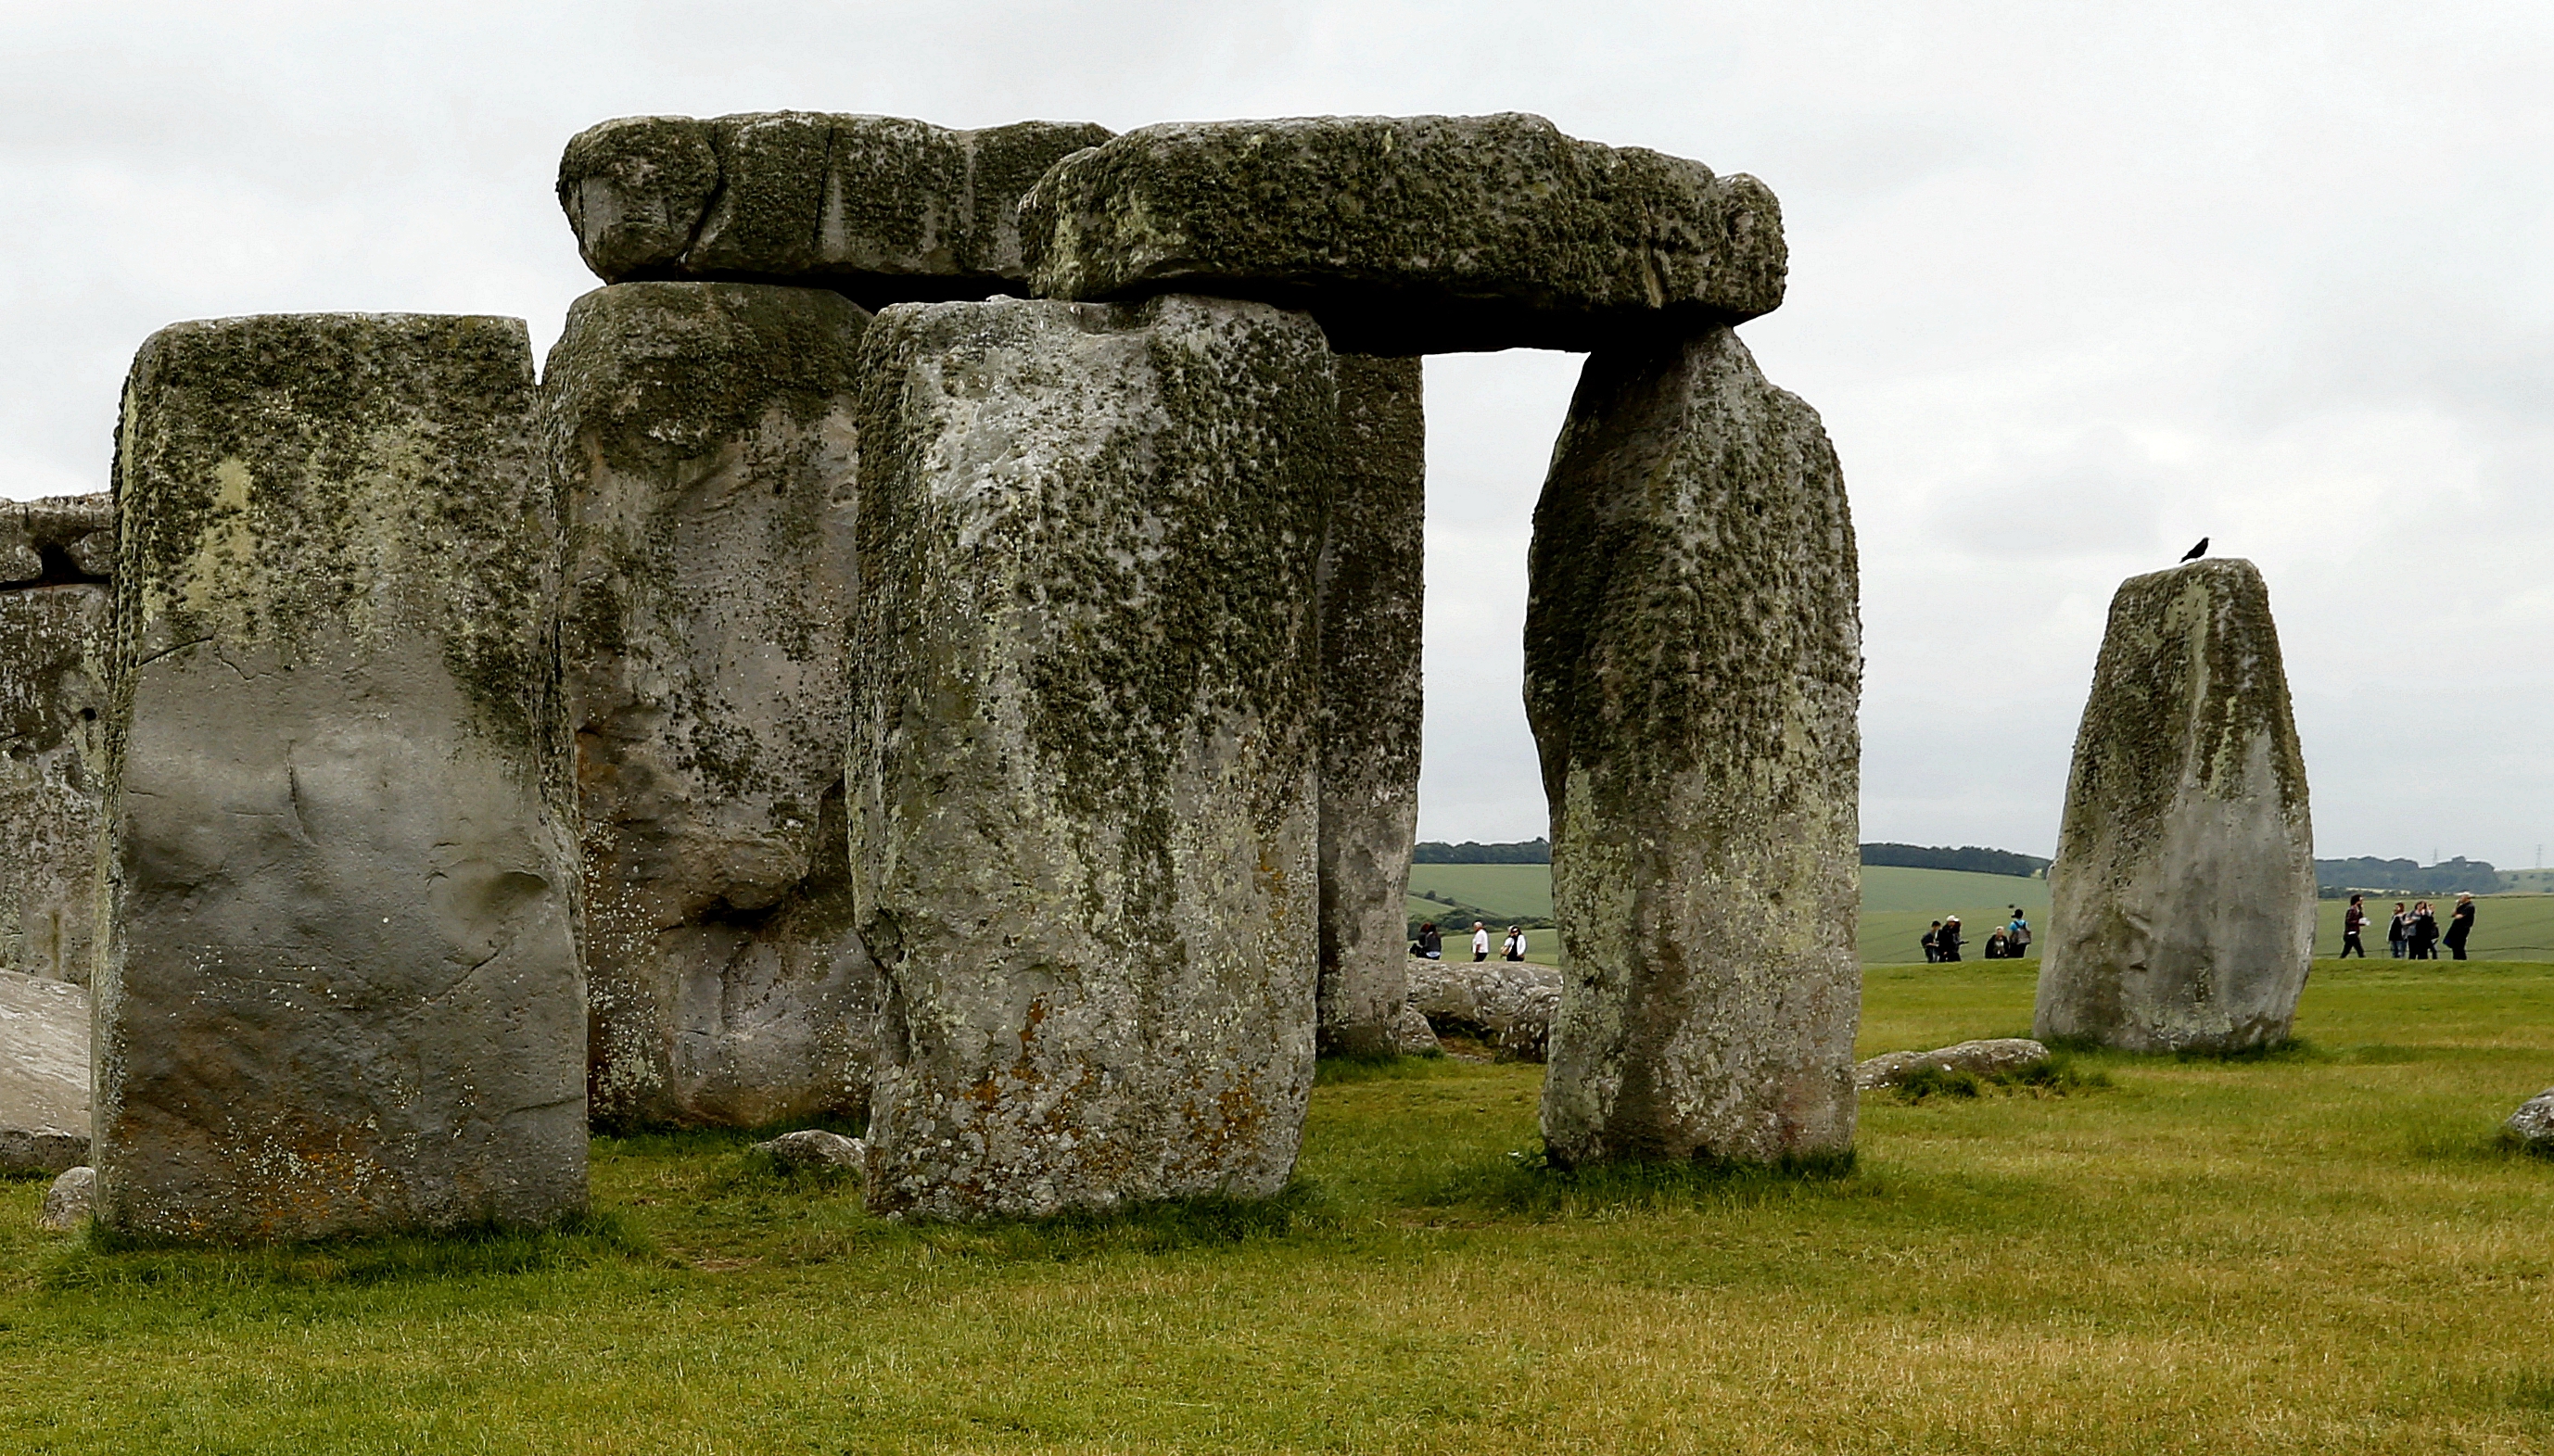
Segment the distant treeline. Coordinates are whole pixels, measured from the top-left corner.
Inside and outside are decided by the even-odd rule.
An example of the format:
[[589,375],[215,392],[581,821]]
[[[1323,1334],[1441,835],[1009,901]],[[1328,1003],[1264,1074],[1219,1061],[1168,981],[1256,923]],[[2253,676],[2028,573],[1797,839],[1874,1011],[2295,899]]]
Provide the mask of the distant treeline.
[[1861,863],[1868,865],[1953,870],[2022,877],[2036,877],[2052,862],[2045,858],[1979,846],[1926,846],[1889,842],[1861,844]]
[[1550,864],[1551,849],[1548,840],[1539,838],[1528,841],[1499,843],[1425,841],[1415,845],[1413,856],[1414,863],[1456,864]]
[[2457,857],[2424,867],[2411,858],[2386,859],[2368,857],[2314,860],[2321,896],[2338,899],[2352,892],[2426,897],[2466,892],[2491,893],[2500,889],[2500,877],[2493,863]]

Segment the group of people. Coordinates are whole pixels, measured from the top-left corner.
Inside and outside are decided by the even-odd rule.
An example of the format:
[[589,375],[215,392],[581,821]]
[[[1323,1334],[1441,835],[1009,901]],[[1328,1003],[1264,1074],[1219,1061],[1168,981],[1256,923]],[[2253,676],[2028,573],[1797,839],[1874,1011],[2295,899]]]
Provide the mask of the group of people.
[[[2009,923],[1990,932],[1981,950],[1982,958],[2020,958],[2027,955],[2032,938],[2031,929],[2021,909],[2011,906]],[[1926,963],[1955,962],[1962,959],[1963,934],[1959,917],[1954,913],[1934,922],[1920,940]]]
[[[2437,947],[2444,943],[2456,960],[2468,959],[2467,947],[2477,917],[2473,894],[2461,892],[2443,937],[2431,902],[2396,902],[2387,935],[2392,958],[2437,959]],[[2367,959],[2363,934],[2370,917],[2362,895],[2353,894],[2345,914],[2342,958],[2355,952]]]
[[[1432,959],[1443,959],[1443,935],[1434,921],[1422,923],[1417,937],[1410,949],[1411,955]],[[1527,932],[1520,926],[1510,925],[1499,948],[1500,958],[1512,961],[1525,961],[1528,946]],[[1476,921],[1470,936],[1473,961],[1485,961],[1491,953],[1491,935],[1485,923]]]

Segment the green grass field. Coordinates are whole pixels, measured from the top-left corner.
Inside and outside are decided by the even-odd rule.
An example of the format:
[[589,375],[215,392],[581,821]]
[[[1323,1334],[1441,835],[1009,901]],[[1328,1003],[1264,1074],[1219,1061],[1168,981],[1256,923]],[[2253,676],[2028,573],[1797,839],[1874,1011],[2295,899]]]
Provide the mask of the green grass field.
[[[1839,1176],[1715,1176],[1686,1169],[1568,1178],[1531,1165],[1539,1066],[1437,1061],[1349,1070],[1317,1089],[1297,1191],[1274,1207],[1195,1207],[1104,1221],[969,1230],[896,1228],[865,1216],[850,1185],[755,1169],[737,1134],[597,1142],[595,1221],[565,1235],[231,1254],[106,1253],[33,1227],[41,1181],[0,1183],[0,1450],[15,1452],[397,1453],[1153,1452],[2529,1452],[2554,1449],[2554,1163],[2499,1151],[2495,1124],[2554,1076],[2554,965],[2318,964],[2299,1019],[2302,1049],[2246,1061],[2080,1058],[2111,1084],[2067,1094],[1866,1100],[1856,1167]],[[2016,1032],[2029,1022],[2031,965],[1873,969],[1862,1052]]]

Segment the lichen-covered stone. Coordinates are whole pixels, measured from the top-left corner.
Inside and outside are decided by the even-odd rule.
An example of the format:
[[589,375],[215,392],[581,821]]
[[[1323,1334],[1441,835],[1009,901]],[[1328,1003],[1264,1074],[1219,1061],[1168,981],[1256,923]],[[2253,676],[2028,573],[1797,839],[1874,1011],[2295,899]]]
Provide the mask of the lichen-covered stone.
[[2004,1038],[1968,1041],[1929,1051],[1905,1051],[1882,1054],[1858,1064],[1855,1073],[1856,1088],[1866,1090],[1897,1086],[1918,1068],[1992,1076],[2019,1069],[2048,1060],[2049,1051],[2043,1044],[2030,1039]]
[[69,1231],[77,1229],[90,1217],[94,1204],[95,1172],[91,1167],[77,1166],[63,1171],[48,1188],[40,1210],[39,1226],[50,1231]]
[[58,1173],[88,1161],[90,1149],[90,998],[81,986],[0,969],[0,1173]]
[[716,118],[635,117],[606,122],[572,138],[562,159],[557,190],[589,267],[608,281],[655,279],[724,279],[819,284],[837,289],[867,305],[1022,292],[1025,276],[1017,212],[1019,200],[1056,160],[1113,135],[1093,124],[1033,122],[959,132],[911,119],[779,111]]
[[106,916],[96,981],[95,1124],[100,1221],[126,1234],[259,1240],[551,1219],[585,1204],[584,1016],[572,929],[575,857],[553,636],[560,528],[535,446],[532,359],[519,319],[378,314],[267,316],[173,325],[144,344],[128,379],[118,440],[119,544],[107,754]]
[[2251,562],[2219,557],[2130,579],[2117,592],[2077,739],[2050,884],[2051,908],[2039,974],[2034,1037],[2084,1040],[2136,1052],[2236,1051],[2284,1041],[2311,962],[2317,889],[2306,778],[2266,586]]
[[1437,960],[1414,956],[1407,972],[1411,1006],[1423,1016],[1433,1035],[1461,1036],[1495,1049],[1501,1056],[1527,1061],[1543,1061],[1562,992],[1562,974],[1550,967],[1522,961]]
[[1425,451],[1421,367],[1417,358],[1339,357],[1340,458],[1319,570],[1323,685],[1319,874],[1321,899],[1319,1020],[1322,1051],[1357,1055],[1389,1053],[1407,993],[1406,890],[1416,827],[1422,728],[1422,648]]
[[101,726],[113,533],[111,501],[101,495],[0,504],[0,967],[84,984],[89,975],[103,744]]
[[582,819],[591,1112],[598,1122],[748,1126],[867,1108],[877,976],[853,927],[843,788],[857,496],[852,360],[869,315],[830,290],[728,283],[646,282],[600,288],[574,303],[543,384],[550,452],[568,515],[568,585],[561,642]]
[[1318,647],[1314,581],[1337,421],[1335,366],[1313,321],[1255,303],[1169,296],[1134,307],[1014,300],[897,306],[879,313],[863,347],[861,681],[851,753],[852,858],[863,930],[888,980],[869,1137],[871,1207],[931,1216],[1032,1215],[1173,1195],[1272,1195],[1291,1174],[1312,1079],[1315,1041]]
[[1550,1157],[1565,1165],[1630,1158],[1776,1160],[1847,1149],[1855,1120],[1852,1047],[1859,1014],[1857,795],[1860,653],[1855,547],[1840,469],[1814,410],[1767,383],[1734,333],[1717,327],[1688,338],[1600,351],[1587,361],[1536,515],[1526,632],[1526,699],[1552,812],[1554,905],[1567,971],[1550,1046],[1541,1119]]
[[1043,297],[1126,298],[1164,290],[1254,297],[1314,312],[1339,350],[1388,355],[1527,347],[1586,350],[1629,332],[1681,331],[1753,317],[1780,305],[1788,264],[1778,203],[1762,182],[1643,149],[1617,149],[1570,139],[1536,115],[1341,117],[1168,124],[1142,128],[1060,162],[1021,205],[1032,288]]
[[2520,1105],[2502,1125],[2504,1140],[2525,1151],[2554,1156],[2554,1088],[2548,1088]]

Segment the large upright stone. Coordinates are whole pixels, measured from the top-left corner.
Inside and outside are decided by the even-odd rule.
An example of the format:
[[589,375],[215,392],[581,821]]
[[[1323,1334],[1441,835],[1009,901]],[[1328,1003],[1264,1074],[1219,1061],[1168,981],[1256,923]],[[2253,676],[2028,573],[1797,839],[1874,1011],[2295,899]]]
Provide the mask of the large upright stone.
[[2311,962],[2317,894],[2306,779],[2266,587],[2255,566],[2241,559],[2207,559],[2128,580],[2117,592],[2076,743],[2055,860],[2050,869],[2051,909],[2038,983],[2034,1038],[2084,1040],[2138,1052],[2234,1051],[2284,1041]]
[[552,637],[559,528],[535,448],[533,363],[519,319],[373,314],[267,316],[173,325],[143,345],[128,380],[119,434],[116,650],[108,739],[108,920],[95,989],[98,1213],[109,1228],[160,1237],[261,1240],[550,1219],[585,1203],[584,1019],[571,926],[575,865]]
[[1781,303],[1788,261],[1777,200],[1758,180],[1642,149],[1617,149],[1570,139],[1538,116],[1333,117],[1147,126],[1059,162],[1021,205],[1031,287],[1043,296],[1121,299],[1168,291],[1254,297],[1313,312],[1340,350],[1389,355],[1528,347],[1587,350],[1628,333],[1683,332],[1765,313]]
[[89,977],[103,743],[101,722],[113,541],[112,502],[104,494],[0,504],[0,968],[84,984]]
[[90,1151],[90,1000],[83,987],[0,969],[0,1173],[58,1173],[86,1162]]
[[1857,801],[1860,653],[1855,547],[1839,466],[1816,414],[1798,397],[1769,386],[1736,336],[1726,328],[1591,356],[1573,400],[1536,516],[1526,633],[1526,699],[1552,810],[1554,903],[1567,974],[1550,1041],[1541,1118],[1549,1154],[1564,1166],[1628,1158],[1774,1160],[1845,1150],[1854,1129],[1853,1042],[1859,1016]]
[[589,268],[609,282],[656,279],[729,279],[829,285],[873,308],[894,301],[970,298],[1025,291],[1018,214],[1018,201],[1056,160],[1113,135],[1093,124],[1035,122],[959,132],[908,119],[778,111],[717,118],[634,117],[605,122],[572,138],[562,158],[557,189]]
[[1421,367],[1418,358],[1339,357],[1340,457],[1319,569],[1322,657],[1320,816],[1320,1040],[1324,1052],[1369,1055],[1399,1051],[1395,1034],[1407,996],[1406,891],[1416,828],[1423,710],[1422,629],[1424,599],[1425,438]]
[[852,859],[864,933],[888,981],[870,1133],[871,1206],[933,1216],[1030,1215],[1181,1194],[1274,1194],[1291,1174],[1313,1075],[1317,932],[1317,560],[1336,424],[1336,370],[1313,321],[1259,304],[1173,296],[1130,307],[1006,300],[889,307],[871,326],[862,362],[862,672],[851,753]]
[[566,491],[570,550],[562,653],[582,814],[591,1110],[598,1121],[753,1125],[866,1108],[877,976],[853,928],[842,774],[847,729],[857,459],[851,369],[868,314],[830,290],[725,283],[648,282],[600,288],[574,303],[544,382],[554,473]]

